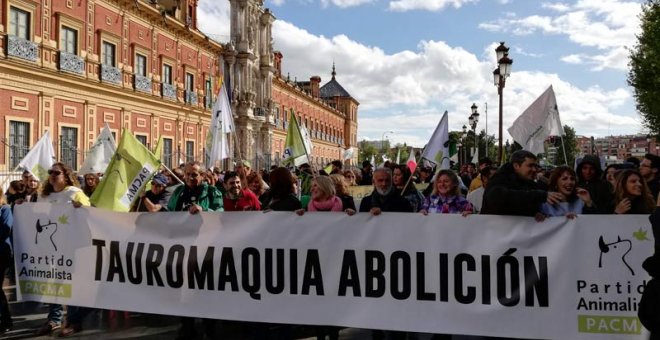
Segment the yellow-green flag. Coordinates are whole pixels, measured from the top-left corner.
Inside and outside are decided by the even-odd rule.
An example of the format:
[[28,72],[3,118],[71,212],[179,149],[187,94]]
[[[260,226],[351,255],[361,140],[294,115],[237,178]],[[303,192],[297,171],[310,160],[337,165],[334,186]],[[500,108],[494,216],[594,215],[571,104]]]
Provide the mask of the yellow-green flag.
[[163,158],[162,157],[163,148],[164,140],[163,142],[163,137],[161,136],[158,141],[153,154],[159,159]]
[[283,161],[284,165],[291,164],[298,166],[308,162],[308,160],[302,135],[296,118],[292,109],[291,114],[290,125],[289,125],[285,142],[285,147],[283,153]]
[[91,203],[97,207],[122,212],[128,212],[135,199],[139,197],[140,192],[160,166],[160,160],[135,138],[133,134],[128,131],[124,130],[116,152],[107,168],[102,180],[90,199]]

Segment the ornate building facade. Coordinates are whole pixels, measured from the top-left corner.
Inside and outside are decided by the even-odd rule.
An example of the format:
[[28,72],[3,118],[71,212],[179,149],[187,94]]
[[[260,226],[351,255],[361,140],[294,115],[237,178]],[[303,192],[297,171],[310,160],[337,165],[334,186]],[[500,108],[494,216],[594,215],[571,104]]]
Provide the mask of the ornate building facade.
[[226,46],[224,54],[225,68],[228,74],[225,78],[229,85],[232,101],[232,108],[237,129],[235,137],[232,141],[234,158],[250,160],[255,168],[262,168],[271,165],[271,141],[274,121],[272,113],[274,105],[271,98],[274,68],[273,59],[272,24],[275,18],[269,10],[263,8],[263,0],[230,0],[231,41]]
[[321,77],[311,77],[309,82],[292,82],[282,77],[282,53],[273,51],[272,26],[275,18],[269,10],[263,8],[263,0],[230,0],[231,10],[231,42],[225,45],[225,67],[229,75],[226,80],[230,85],[232,96],[232,105],[237,127],[238,148],[234,147],[234,157],[250,160],[255,168],[263,168],[275,164],[280,164],[291,108],[295,112],[301,123],[306,125],[311,134],[314,147],[312,162],[319,165],[333,159],[342,159],[345,149],[354,149],[353,155],[346,163],[357,164],[357,114],[359,103],[336,81],[334,70],[332,80],[321,87]]
[[124,128],[134,134],[140,141],[153,148],[159,137],[164,136],[164,163],[169,166],[185,160],[203,160],[204,143],[210,120],[210,109],[219,74],[219,57],[223,51],[222,46],[210,40],[197,29],[197,0],[0,0],[0,117],[0,169],[13,169],[28,151],[47,130],[54,140],[57,159],[70,165],[75,169],[83,162],[85,154],[106,122],[118,138]]
[[281,69],[283,56],[280,52],[275,52],[276,77],[273,81],[274,123],[275,127],[272,138],[273,154],[274,159],[280,160],[284,147],[288,125],[291,119],[291,112],[294,112],[299,123],[307,128],[311,136],[314,149],[311,158],[312,164],[318,167],[324,166],[329,162],[336,159],[343,160],[346,165],[356,165],[358,156],[357,147],[357,118],[359,102],[352,97],[339,83],[336,78],[335,66],[333,64],[332,79],[321,87],[321,78],[317,76],[312,76],[309,81],[298,82],[283,78]]

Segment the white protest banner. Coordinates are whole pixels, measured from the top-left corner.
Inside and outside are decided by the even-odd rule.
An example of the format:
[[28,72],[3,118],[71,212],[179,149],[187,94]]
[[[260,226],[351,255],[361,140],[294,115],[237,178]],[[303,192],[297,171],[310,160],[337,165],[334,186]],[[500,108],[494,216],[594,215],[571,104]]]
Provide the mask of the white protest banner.
[[329,213],[308,213],[303,216],[285,212],[172,213],[118,213],[100,209],[38,203],[17,206],[14,238],[18,291],[21,299],[109,309],[233,320],[338,326],[436,333],[563,339],[642,339],[647,335],[636,317],[638,300],[648,277],[640,265],[652,253],[651,228],[647,216],[580,216],[576,219],[552,218],[538,224],[531,218],[475,215],[464,218],[458,215],[386,213],[382,215]]

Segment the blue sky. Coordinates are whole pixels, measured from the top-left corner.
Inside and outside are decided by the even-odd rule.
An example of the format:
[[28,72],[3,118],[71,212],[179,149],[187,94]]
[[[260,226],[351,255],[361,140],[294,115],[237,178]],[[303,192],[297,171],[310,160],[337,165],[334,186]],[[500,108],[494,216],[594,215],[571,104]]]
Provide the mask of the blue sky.
[[[443,111],[448,110],[451,130],[458,130],[467,120],[472,102],[479,106],[481,120],[477,130],[485,129],[484,107],[488,106],[488,134],[496,134],[498,101],[497,90],[492,83],[492,71],[496,66],[494,50],[499,41],[505,41],[514,60],[513,71],[504,93],[504,127],[505,131],[523,110],[551,84],[555,89],[562,123],[573,126],[579,135],[600,136],[611,134],[644,133],[631,91],[626,83],[628,47],[635,45],[635,34],[639,32],[638,16],[642,1],[588,0],[553,2],[518,0],[269,0],[264,3],[277,18],[273,28],[275,49],[284,53],[283,71],[300,80],[319,74],[325,83],[329,80],[333,60],[337,66],[337,79],[361,104],[359,112],[359,139],[381,139],[384,131],[395,131],[387,137],[392,141],[422,146],[429,138]],[[199,12],[201,30],[225,42],[229,37],[229,2],[222,0],[201,0]]]

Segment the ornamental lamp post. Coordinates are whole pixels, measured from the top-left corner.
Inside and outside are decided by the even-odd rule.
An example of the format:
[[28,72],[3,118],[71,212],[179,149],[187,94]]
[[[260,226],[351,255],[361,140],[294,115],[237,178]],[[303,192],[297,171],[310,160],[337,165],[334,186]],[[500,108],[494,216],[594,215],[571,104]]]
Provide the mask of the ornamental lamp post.
[[476,128],[479,121],[479,114],[477,110],[478,108],[474,102],[471,108],[471,114],[469,118],[469,122],[475,136],[475,153],[479,152],[478,151],[478,137],[476,133]]
[[494,81],[495,86],[498,88],[499,102],[499,123],[498,162],[502,162],[503,148],[503,124],[503,90],[505,86],[506,80],[510,75],[513,61],[512,59],[508,58],[508,54],[509,48],[504,45],[504,42],[500,42],[500,45],[495,49],[498,66],[498,68],[493,71]]

